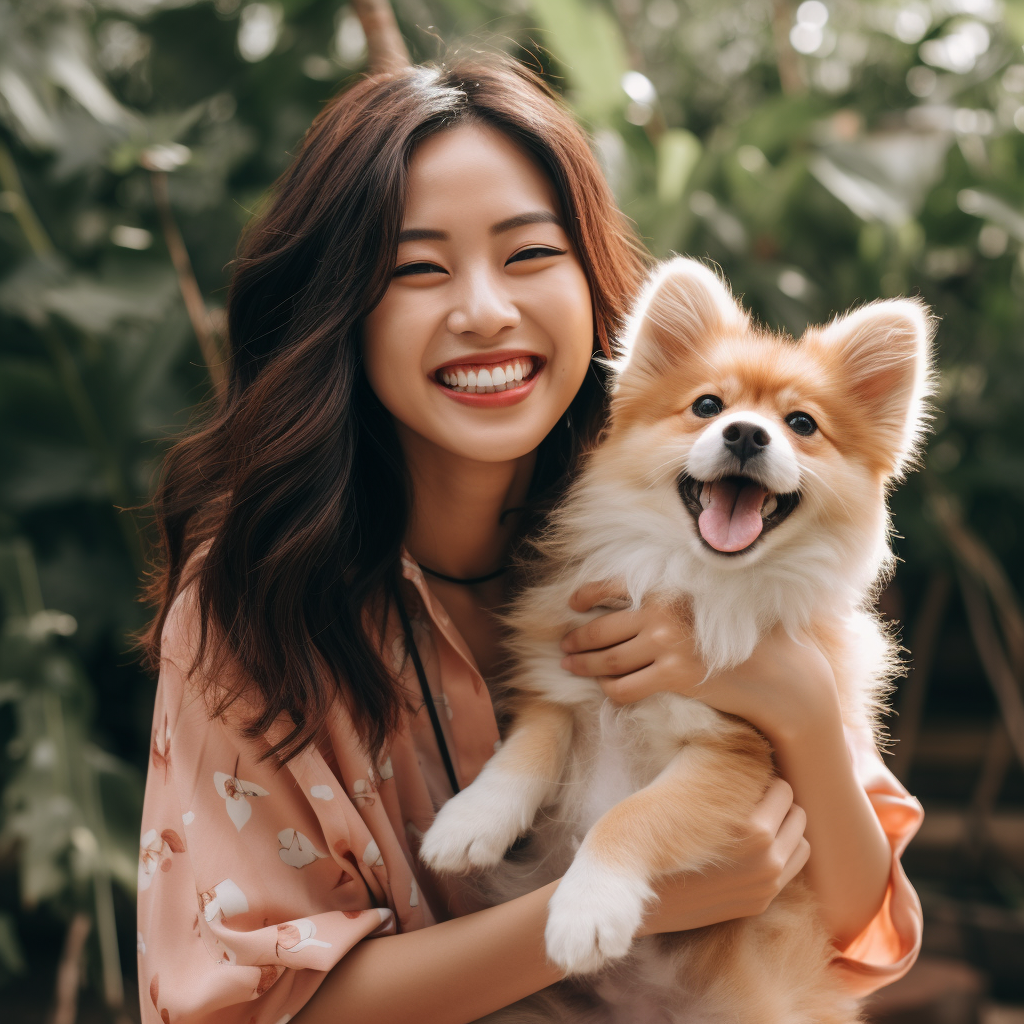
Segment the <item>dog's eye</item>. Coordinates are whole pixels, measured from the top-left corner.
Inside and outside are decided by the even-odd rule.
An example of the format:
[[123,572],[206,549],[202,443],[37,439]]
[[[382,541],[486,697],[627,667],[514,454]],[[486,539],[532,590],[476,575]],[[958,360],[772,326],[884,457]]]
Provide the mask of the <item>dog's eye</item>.
[[795,433],[804,436],[808,436],[814,433],[817,429],[817,425],[813,419],[807,414],[800,412],[795,412],[786,417],[786,422]]
[[692,406],[692,410],[697,417],[706,418],[711,418],[721,413],[724,407],[723,401],[716,396],[710,395],[704,395],[697,399]]

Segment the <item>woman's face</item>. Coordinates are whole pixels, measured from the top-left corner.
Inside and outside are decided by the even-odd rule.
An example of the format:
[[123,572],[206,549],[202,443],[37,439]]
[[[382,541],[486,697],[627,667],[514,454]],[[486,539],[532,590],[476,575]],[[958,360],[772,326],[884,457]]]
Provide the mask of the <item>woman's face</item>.
[[550,180],[518,146],[500,132],[485,126],[466,125],[432,135],[417,147],[410,162],[403,224],[393,278],[383,299],[364,324],[364,362],[370,386],[395,419],[404,448],[427,456],[431,448],[480,462],[512,461],[532,452],[564,414],[583,381],[592,352],[594,330],[591,297],[585,274],[561,222],[562,215]]

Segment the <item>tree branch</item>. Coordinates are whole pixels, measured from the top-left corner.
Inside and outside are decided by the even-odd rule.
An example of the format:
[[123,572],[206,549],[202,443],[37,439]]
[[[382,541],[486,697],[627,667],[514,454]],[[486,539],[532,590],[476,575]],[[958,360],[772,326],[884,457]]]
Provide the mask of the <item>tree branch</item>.
[[56,255],[56,249],[28,199],[12,154],[4,143],[0,141],[0,187],[11,197],[9,211],[16,219],[28,244],[37,257],[45,259]]
[[772,13],[772,26],[778,72],[783,94],[794,95],[804,91],[804,83],[800,72],[799,59],[790,42],[789,35],[792,22],[791,6],[789,0],[773,0]]
[[51,1024],[74,1024],[77,1014],[78,991],[81,985],[81,961],[85,943],[91,928],[91,919],[86,913],[79,912],[74,915],[69,926],[56,977],[56,1004]]
[[373,72],[394,71],[410,65],[411,60],[390,4],[387,0],[353,0],[352,5],[362,25],[367,41],[369,69]]
[[917,615],[910,641],[911,664],[906,682],[901,686],[898,723],[894,738],[898,741],[894,750],[892,772],[902,781],[906,781],[914,755],[929,679],[941,626],[947,609],[951,588],[951,579],[945,571],[937,571],[931,578],[922,606]]
[[170,203],[166,173],[148,166],[143,159],[143,164],[150,172],[152,190],[164,237],[178,280],[179,288],[213,386],[218,397],[223,397],[226,385],[226,378],[224,361],[215,336],[208,311],[193,270],[186,246],[175,221]]
[[1007,646],[1009,659],[1018,675],[1024,674],[1024,612],[1012,583],[995,554],[965,523],[948,495],[939,493],[932,496],[932,508],[954,554],[971,574],[987,589],[996,609]]
[[999,638],[986,596],[980,585],[965,572],[960,574],[961,589],[971,631],[982,665],[995,693],[1010,742],[1020,761],[1024,767],[1024,704],[1018,679],[1006,656]]
[[959,566],[957,575],[971,633],[982,667],[995,693],[1010,744],[1024,766],[1024,697],[1021,692],[1024,675],[1024,613],[1012,584],[995,554],[964,522],[952,498],[947,493],[935,492],[931,499],[931,508]]

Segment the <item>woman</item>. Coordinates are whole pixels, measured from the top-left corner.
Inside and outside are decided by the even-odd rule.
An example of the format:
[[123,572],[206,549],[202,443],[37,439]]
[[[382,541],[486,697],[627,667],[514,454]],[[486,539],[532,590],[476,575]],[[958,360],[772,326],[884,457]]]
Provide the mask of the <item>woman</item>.
[[[139,945],[143,1019],[171,1021],[327,1021],[469,1022],[559,980],[542,951],[546,905],[557,882],[503,906],[478,910],[454,881],[432,878],[416,862],[417,843],[440,805],[479,771],[499,737],[484,679],[500,670],[500,633],[493,613],[506,599],[510,550],[557,498],[602,420],[605,381],[594,353],[608,352],[644,266],[579,128],[538,79],[510,61],[494,57],[440,69],[416,68],[364,80],[326,106],[241,247],[229,295],[230,381],[225,401],[203,429],[170,452],[156,504],[166,560],[152,587],[159,610],[147,642],[160,674],[140,858]],[[772,635],[745,666],[701,685],[701,700],[749,719],[772,740],[783,777],[760,804],[730,865],[665,884],[646,924],[651,933],[680,930],[760,912],[806,862],[853,989],[865,993],[902,975],[916,956],[921,912],[897,859],[919,822],[920,808],[883,768],[869,737],[845,737],[834,703],[810,697],[835,689],[819,652]],[[693,691],[704,676],[686,637],[665,608],[609,614],[566,637],[567,669],[604,679],[610,697],[628,702],[658,690]],[[575,597],[584,609],[614,593],[614,583],[597,581]]]

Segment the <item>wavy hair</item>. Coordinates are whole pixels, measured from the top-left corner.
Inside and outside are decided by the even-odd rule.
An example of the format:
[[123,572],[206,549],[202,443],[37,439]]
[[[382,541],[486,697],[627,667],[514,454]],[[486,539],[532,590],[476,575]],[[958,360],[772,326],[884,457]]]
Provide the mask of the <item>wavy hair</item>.
[[[273,187],[266,210],[242,232],[228,295],[228,380],[225,397],[205,412],[200,426],[169,449],[153,505],[161,546],[147,590],[156,614],[141,643],[150,669],[158,669],[160,636],[173,600],[185,589],[193,587],[201,625],[192,671],[212,653],[230,656],[243,671],[207,680],[212,714],[221,713],[241,695],[254,711],[245,728],[250,738],[262,735],[284,713],[294,726],[267,754],[286,761],[313,741],[333,703],[340,694],[375,762],[398,726],[406,698],[380,650],[389,595],[395,594],[410,502],[409,481],[392,420],[365,381],[360,350],[362,320],[382,299],[391,278],[402,221],[408,163],[419,141],[468,121],[490,125],[517,143],[549,176],[561,205],[564,223],[589,282],[594,310],[595,351],[607,354],[643,276],[644,253],[617,207],[581,128],[544,81],[510,58],[492,55],[368,76],[331,100],[310,127],[292,164]],[[594,363],[566,416],[541,445],[531,496],[548,507],[564,489],[580,452],[593,440],[604,416],[603,371]]]

